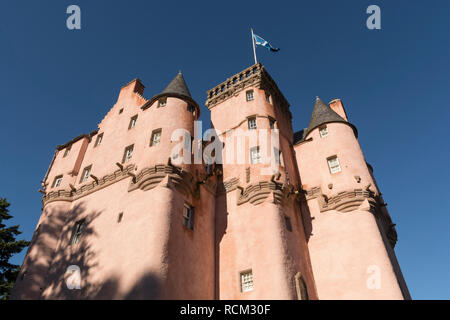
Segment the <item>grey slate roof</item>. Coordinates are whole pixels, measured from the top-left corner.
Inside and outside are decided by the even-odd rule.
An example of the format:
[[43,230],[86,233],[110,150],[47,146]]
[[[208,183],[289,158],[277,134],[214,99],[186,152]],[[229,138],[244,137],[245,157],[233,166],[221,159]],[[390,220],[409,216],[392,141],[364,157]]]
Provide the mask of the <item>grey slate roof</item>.
[[190,98],[191,98],[191,95],[188,88],[181,71],[179,71],[179,72],[176,76],[162,92],[164,94],[174,94],[186,96]]
[[311,118],[308,127],[304,130],[303,139],[305,139],[310,132],[316,128],[324,124],[334,122],[340,122],[348,124],[352,127],[357,137],[357,132],[355,127],[343,118],[332,109],[317,96],[314,106]]
[[154,96],[145,104],[142,107],[144,110],[151,106],[155,101],[162,97],[175,97],[183,100],[196,107],[199,116],[200,112],[200,109],[198,105],[192,98],[189,90],[183,76],[181,71],[180,71],[164,90],[160,93]]

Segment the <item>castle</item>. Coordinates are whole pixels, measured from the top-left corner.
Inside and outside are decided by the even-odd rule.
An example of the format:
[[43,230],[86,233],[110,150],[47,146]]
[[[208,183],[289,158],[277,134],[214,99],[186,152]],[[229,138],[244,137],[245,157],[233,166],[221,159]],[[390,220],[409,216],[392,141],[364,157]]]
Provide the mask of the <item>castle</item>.
[[[12,299],[367,299],[411,299],[394,252],[397,235],[381,193],[374,178],[372,166],[367,163],[359,144],[357,129],[349,121],[341,99],[335,99],[327,104],[316,98],[308,128],[298,132],[293,131],[289,103],[262,64],[256,64],[233,76],[207,92],[206,105],[211,114],[211,126],[218,131],[223,155],[233,148],[234,140],[227,140],[232,130],[278,132],[277,165],[274,174],[263,170],[268,165],[261,161],[260,145],[245,142],[245,161],[208,164],[188,161],[174,164],[172,133],[179,128],[193,137],[200,135],[195,124],[200,115],[200,107],[192,98],[181,71],[164,90],[150,99],[143,98],[144,86],[138,78],[121,88],[117,101],[98,126],[98,130],[79,136],[57,148],[42,184],[42,213],[12,293]],[[196,155],[185,152],[181,156],[188,159]],[[200,143],[205,149],[209,142]]]

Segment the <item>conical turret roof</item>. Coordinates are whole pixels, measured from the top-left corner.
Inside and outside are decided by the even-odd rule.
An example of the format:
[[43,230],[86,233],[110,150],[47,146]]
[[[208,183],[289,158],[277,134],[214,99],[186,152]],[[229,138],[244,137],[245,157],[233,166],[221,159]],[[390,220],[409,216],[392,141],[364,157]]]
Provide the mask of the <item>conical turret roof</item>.
[[149,107],[157,100],[163,97],[175,97],[183,100],[192,105],[196,107],[199,117],[200,109],[198,105],[192,98],[190,92],[184,79],[183,75],[180,70],[175,77],[164,90],[160,93],[152,97],[142,108],[145,109]]
[[324,124],[334,122],[340,122],[348,124],[352,127],[355,132],[355,136],[357,134],[356,129],[354,126],[344,119],[338,114],[328,105],[322,101],[318,96],[316,99],[310,121],[308,126],[305,130],[303,136],[304,140],[310,132],[316,128]]
[[162,92],[162,94],[173,94],[185,96],[191,98],[191,96],[188,88],[181,71],[180,70],[176,76]]

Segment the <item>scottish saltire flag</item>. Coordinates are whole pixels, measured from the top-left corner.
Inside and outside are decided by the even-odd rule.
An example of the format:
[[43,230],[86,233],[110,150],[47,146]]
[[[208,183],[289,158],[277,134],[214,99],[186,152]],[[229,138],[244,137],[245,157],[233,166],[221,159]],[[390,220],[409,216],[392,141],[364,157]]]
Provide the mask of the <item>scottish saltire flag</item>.
[[259,45],[264,47],[270,51],[275,52],[279,51],[281,49],[277,48],[274,48],[270,43],[259,36],[255,34],[254,35],[254,40],[256,45]]

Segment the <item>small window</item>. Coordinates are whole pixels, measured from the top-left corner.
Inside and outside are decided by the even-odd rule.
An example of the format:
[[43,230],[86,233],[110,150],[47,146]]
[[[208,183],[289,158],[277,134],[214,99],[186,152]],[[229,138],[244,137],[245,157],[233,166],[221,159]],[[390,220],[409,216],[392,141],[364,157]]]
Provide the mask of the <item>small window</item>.
[[297,294],[298,301],[299,300],[309,300],[309,296],[306,284],[300,272],[299,272],[294,276]]
[[183,210],[183,212],[184,226],[189,229],[192,230],[194,229],[194,207],[191,206],[187,204],[185,204]]
[[166,106],[167,100],[167,98],[162,98],[158,101],[158,105],[157,108],[163,107]]
[[328,135],[328,129],[326,125],[324,126],[319,127],[319,129],[320,137],[322,138]]
[[193,115],[195,111],[195,107],[191,105],[188,105],[187,107],[187,111],[191,112]]
[[126,163],[130,161],[132,157],[134,146],[135,145],[131,145],[127,147],[126,146],[124,153],[122,161],[122,163]]
[[247,270],[249,271],[241,272],[240,274],[241,288],[241,292],[245,292],[252,291],[254,287],[253,280],[252,270]]
[[102,133],[98,135],[97,136],[96,141],[94,147],[96,147],[101,144],[103,137],[103,133]]
[[156,129],[158,130],[154,130],[152,133],[151,139],[150,146],[156,146],[160,144],[161,136],[161,129]]
[[341,169],[339,161],[337,157],[338,156],[334,156],[327,159],[329,168],[331,173],[333,174],[341,171]]
[[72,145],[68,146],[65,150],[63,157],[65,157],[69,155],[71,150],[71,146]]
[[271,118],[269,118],[269,123],[270,129],[274,129],[275,127],[275,120]]
[[122,113],[124,109],[122,107],[119,111],[119,115],[120,114]]
[[82,233],[85,227],[85,221],[84,219],[75,223],[74,230],[73,228],[73,233],[71,241],[71,245],[79,243],[81,238]]
[[136,115],[134,116],[130,119],[129,127],[128,129],[134,128],[136,124],[137,120],[137,117],[139,116]]
[[280,165],[281,161],[280,160],[280,156],[281,152],[278,148],[274,147],[274,157],[275,163],[276,165]]
[[89,166],[85,168],[84,168],[80,181],[80,183],[82,183],[88,180],[91,171],[92,165]]
[[254,95],[253,90],[248,90],[250,91],[246,91],[246,99],[247,101],[251,101],[254,100]]
[[286,229],[291,232],[292,232],[292,226],[291,222],[290,217],[286,216],[284,217],[285,221]]
[[266,92],[265,93],[265,97],[266,101],[270,104],[271,103],[270,98],[270,93]]
[[120,223],[122,221],[123,217],[123,212],[119,213],[117,221],[117,223]]
[[53,188],[58,187],[61,185],[63,176],[61,175],[60,175],[56,177],[55,178],[52,186]]
[[248,118],[248,126],[249,130],[252,130],[257,129],[256,117],[250,117],[252,118]]
[[252,147],[250,150],[250,154],[251,164],[253,164],[260,163],[261,161],[260,149],[258,145],[257,147]]

